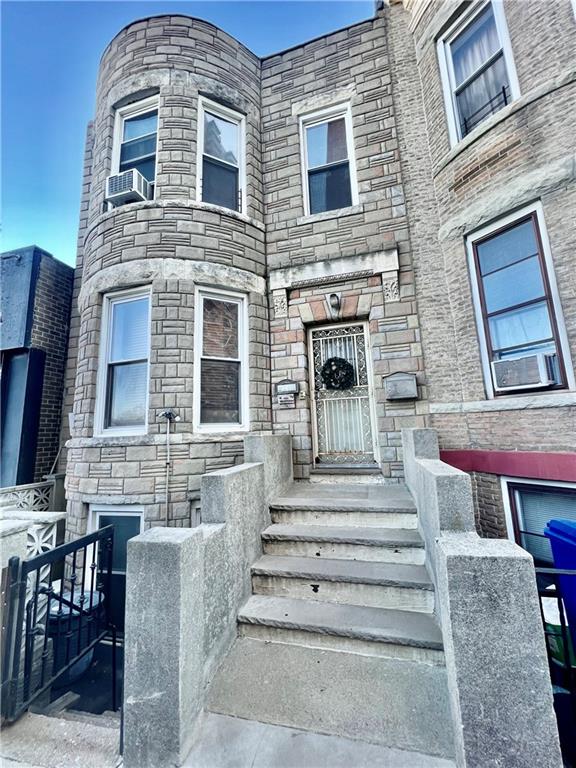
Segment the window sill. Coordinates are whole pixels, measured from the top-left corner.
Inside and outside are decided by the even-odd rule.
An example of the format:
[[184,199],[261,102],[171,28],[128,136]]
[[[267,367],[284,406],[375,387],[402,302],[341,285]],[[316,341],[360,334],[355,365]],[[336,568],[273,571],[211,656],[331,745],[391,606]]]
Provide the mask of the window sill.
[[430,403],[430,413],[434,414],[453,413],[471,413],[537,409],[576,406],[576,392],[563,391],[557,393],[504,396],[488,400],[453,403]]
[[296,226],[301,225],[344,217],[357,214],[364,212],[364,205],[359,204],[340,209],[336,209],[319,213],[305,215],[296,219]]
[[109,438],[138,437],[147,435],[147,426],[142,428],[134,429],[107,429],[99,432],[95,432],[93,436],[100,439]]

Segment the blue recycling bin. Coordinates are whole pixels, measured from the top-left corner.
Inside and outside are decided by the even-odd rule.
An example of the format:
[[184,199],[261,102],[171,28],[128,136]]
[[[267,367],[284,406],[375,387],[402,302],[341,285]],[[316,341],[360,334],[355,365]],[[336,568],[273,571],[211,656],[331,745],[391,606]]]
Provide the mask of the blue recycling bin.
[[[553,519],[548,522],[544,532],[550,541],[554,562],[554,567],[559,569],[576,571],[576,521],[564,519]],[[570,628],[572,637],[576,637],[576,575],[559,576],[559,578],[566,614],[567,621]]]

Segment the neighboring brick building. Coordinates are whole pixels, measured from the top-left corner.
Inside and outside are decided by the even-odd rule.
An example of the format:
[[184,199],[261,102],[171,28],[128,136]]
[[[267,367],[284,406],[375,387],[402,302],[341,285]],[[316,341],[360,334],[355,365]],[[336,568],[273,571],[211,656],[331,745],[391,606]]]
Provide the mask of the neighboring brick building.
[[[473,4],[409,0],[379,7],[374,18],[263,59],[211,24],[184,16],[151,17],[126,26],[110,43],[101,61],[95,119],[88,132],[70,351],[65,392],[63,439],[67,439],[68,412],[73,411],[73,432],[68,444],[67,486],[70,530],[77,535],[106,515],[132,515],[133,533],[144,524],[192,524],[202,473],[241,461],[243,433],[272,429],[292,433],[296,478],[328,470],[376,474],[381,482],[397,482],[402,478],[401,428],[430,425],[438,429],[446,460],[473,472],[479,531],[490,536],[507,534],[502,476],[561,482],[562,488],[541,490],[572,515],[576,477],[576,397],[572,362],[576,341],[576,299],[574,287],[574,133],[572,124],[576,27],[571,0],[560,0],[547,11],[513,1]],[[149,200],[112,206],[105,188],[108,175],[139,170],[149,184]],[[527,269],[509,276],[518,298],[491,273],[522,263]],[[483,273],[481,247],[505,261]],[[531,305],[538,316],[508,322],[507,318]],[[166,431],[169,417],[171,462],[167,472]],[[528,249],[507,262],[501,250]],[[486,291],[494,291],[494,308],[480,301]],[[496,392],[493,386],[509,380],[518,386]],[[498,238],[521,232],[509,248]]]
[[39,481],[52,470],[58,455],[62,402],[62,384],[66,363],[74,270],[35,245],[1,254],[2,316],[1,339],[2,361],[2,487]]

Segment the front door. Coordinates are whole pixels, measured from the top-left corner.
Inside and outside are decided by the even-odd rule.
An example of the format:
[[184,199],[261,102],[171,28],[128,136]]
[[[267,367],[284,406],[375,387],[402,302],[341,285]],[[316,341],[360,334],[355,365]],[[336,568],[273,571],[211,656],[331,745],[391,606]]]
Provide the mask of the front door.
[[317,464],[365,464],[374,462],[374,438],[369,363],[367,357],[367,337],[365,323],[313,328],[309,333],[309,346],[312,363],[311,378],[313,423],[314,427],[313,446]]

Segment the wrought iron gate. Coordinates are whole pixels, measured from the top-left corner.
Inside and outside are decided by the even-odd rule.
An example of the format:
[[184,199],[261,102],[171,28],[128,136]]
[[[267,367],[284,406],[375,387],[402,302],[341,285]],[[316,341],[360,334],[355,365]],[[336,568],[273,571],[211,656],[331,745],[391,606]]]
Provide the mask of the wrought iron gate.
[[[362,323],[318,328],[310,330],[310,345],[312,353],[314,402],[313,409],[315,428],[315,454],[317,463],[370,463],[374,461],[374,444],[370,394],[370,385],[365,327]],[[330,388],[322,378],[323,367],[334,358],[345,361],[352,366],[351,385],[344,388]]]
[[93,649],[105,636],[112,635],[113,662],[112,685],[113,708],[116,709],[116,631],[110,620],[110,591],[114,526],[108,526],[93,533],[24,561],[15,556],[9,560],[5,589],[5,606],[2,633],[3,638],[1,691],[2,715],[10,722],[16,720],[33,702]]

